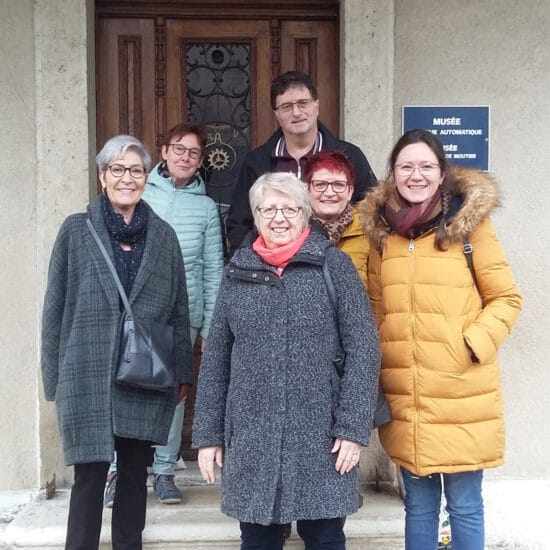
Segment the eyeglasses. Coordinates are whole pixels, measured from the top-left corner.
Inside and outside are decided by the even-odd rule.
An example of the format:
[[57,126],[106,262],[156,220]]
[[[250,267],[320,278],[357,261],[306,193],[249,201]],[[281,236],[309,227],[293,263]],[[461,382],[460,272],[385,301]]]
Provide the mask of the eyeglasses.
[[138,179],[144,176],[145,170],[143,166],[139,165],[135,165],[128,167],[126,167],[120,164],[113,164],[108,167],[110,172],[114,177],[119,178],[123,177],[127,170],[132,178]]
[[440,165],[436,163],[426,163],[419,166],[415,166],[411,164],[407,163],[399,164],[395,166],[397,174],[407,177],[411,176],[417,168],[422,176],[428,177],[434,174],[436,170],[440,168]]
[[311,104],[317,100],[310,98],[305,99],[300,99],[296,101],[292,102],[286,102],[281,104],[274,109],[284,113],[290,113],[293,109],[296,104],[299,110],[303,111],[308,109]]
[[202,154],[202,150],[197,148],[188,148],[181,144],[177,143],[170,143],[169,145],[172,147],[173,151],[177,156],[181,156],[188,152],[191,159],[196,160],[201,158]]
[[285,218],[295,218],[299,213],[302,208],[297,206],[286,206],[281,208],[269,207],[261,208],[257,208],[257,210],[264,219],[272,219],[276,217],[279,210]]
[[321,193],[326,191],[329,185],[330,185],[334,193],[338,193],[339,194],[344,192],[348,189],[349,185],[347,181],[335,181],[331,182],[322,180],[312,180],[310,183],[311,188],[315,191]]

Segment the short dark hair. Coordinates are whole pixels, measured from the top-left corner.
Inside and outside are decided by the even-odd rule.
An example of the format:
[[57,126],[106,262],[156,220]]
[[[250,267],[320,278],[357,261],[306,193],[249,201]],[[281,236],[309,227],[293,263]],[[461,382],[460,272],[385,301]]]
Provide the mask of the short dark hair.
[[303,87],[307,88],[311,95],[312,99],[316,100],[318,99],[317,90],[310,77],[310,76],[305,73],[298,71],[288,71],[278,76],[273,82],[271,88],[271,105],[273,110],[277,107],[276,102],[276,98],[280,95],[286,92],[289,88]]
[[206,149],[207,141],[207,135],[205,127],[200,125],[187,123],[179,123],[169,129],[165,134],[163,138],[162,145],[166,147],[175,140],[176,141],[189,134],[193,134],[197,136],[197,139],[202,150]]

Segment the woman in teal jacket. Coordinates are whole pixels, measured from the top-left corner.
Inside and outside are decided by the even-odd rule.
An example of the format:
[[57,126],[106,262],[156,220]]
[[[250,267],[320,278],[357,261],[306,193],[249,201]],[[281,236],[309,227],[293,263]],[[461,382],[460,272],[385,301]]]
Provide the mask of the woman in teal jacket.
[[[190,319],[191,343],[200,335],[204,343],[207,337],[215,301],[223,270],[223,253],[220,217],[215,202],[206,195],[206,186],[198,172],[203,159],[206,145],[206,134],[203,127],[190,124],[178,124],[170,129],[165,136],[161,151],[163,161],[157,164],[149,174],[143,197],[157,215],[170,224],[176,232],[184,259]],[[153,466],[154,488],[161,502],[169,505],[181,502],[182,496],[174,481],[174,468],[180,447],[185,405],[184,400],[177,405],[166,446],[156,446]],[[116,485],[116,466],[113,466],[107,484],[105,506],[112,505]]]

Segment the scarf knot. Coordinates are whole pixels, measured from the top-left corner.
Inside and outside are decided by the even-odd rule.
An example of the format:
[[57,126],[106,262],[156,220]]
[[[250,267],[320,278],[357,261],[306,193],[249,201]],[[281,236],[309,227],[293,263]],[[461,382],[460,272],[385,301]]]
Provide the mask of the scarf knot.
[[406,238],[413,238],[424,229],[426,225],[430,224],[442,211],[442,207],[441,192],[439,187],[435,194],[426,201],[422,203],[411,203],[403,198],[396,188],[384,205],[384,217],[390,227],[398,234]]
[[291,242],[276,248],[267,248],[264,239],[261,235],[253,242],[252,249],[268,264],[274,267],[276,274],[280,276],[285,268],[293,257],[299,252],[311,231],[310,227],[306,227],[297,239]]

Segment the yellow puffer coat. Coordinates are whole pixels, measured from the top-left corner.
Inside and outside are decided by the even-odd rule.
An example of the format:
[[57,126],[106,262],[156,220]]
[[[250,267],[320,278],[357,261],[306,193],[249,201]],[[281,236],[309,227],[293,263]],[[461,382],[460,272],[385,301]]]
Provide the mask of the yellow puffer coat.
[[352,221],[343,233],[336,247],[347,254],[351,259],[366,289],[367,287],[367,267],[368,249],[369,243],[367,238],[364,233],[357,211],[354,208]]
[[[390,182],[380,183],[358,207],[365,232],[371,242],[368,269],[368,289],[379,324],[382,355],[381,381],[392,409],[393,421],[379,429],[381,442],[392,460],[417,475],[424,476],[433,473],[453,473],[495,467],[502,464],[504,453],[503,405],[497,351],[510,332],[519,314],[522,300],[489,216],[498,204],[496,184],[488,175],[478,171],[456,169],[456,192],[463,200],[447,227],[450,244],[447,250],[441,251],[434,247],[434,230],[414,239],[407,239],[392,233],[379,213],[391,190]],[[462,239],[466,234],[473,247],[473,260],[478,286],[474,282],[465,257]],[[479,362],[472,361],[471,350]]]

